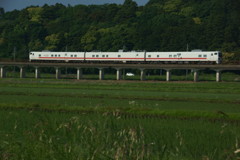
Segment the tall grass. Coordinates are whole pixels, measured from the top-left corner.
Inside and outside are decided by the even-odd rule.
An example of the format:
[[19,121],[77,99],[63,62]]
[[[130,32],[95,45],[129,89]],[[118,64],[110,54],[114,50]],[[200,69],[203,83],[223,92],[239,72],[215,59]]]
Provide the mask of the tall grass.
[[233,152],[239,149],[238,141],[240,140],[239,133],[239,127],[228,123],[212,123],[205,121],[195,121],[163,120],[152,118],[148,119],[144,118],[127,119],[119,115],[117,111],[111,113],[101,114],[95,114],[54,113],[44,113],[33,111],[8,111],[0,110],[1,117],[0,134],[1,138],[0,143],[0,147],[1,151],[0,155],[1,159],[117,159],[173,159],[193,159],[200,160],[205,158],[223,160],[236,158],[238,155]]

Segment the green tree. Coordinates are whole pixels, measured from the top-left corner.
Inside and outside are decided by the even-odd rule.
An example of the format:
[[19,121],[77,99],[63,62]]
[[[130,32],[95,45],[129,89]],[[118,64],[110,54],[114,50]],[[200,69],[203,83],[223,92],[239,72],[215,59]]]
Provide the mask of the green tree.
[[44,49],[44,47],[42,43],[39,39],[36,39],[36,40],[29,42],[28,47],[31,51],[40,51]]
[[[132,0],[125,0],[123,5],[112,4],[100,5],[79,5],[67,7],[61,4],[51,5],[53,6],[45,5],[43,7],[31,6],[21,10],[16,10],[9,12],[4,12],[4,9],[0,8],[0,56],[11,57],[13,49],[16,46],[19,57],[27,57],[28,50],[38,50],[47,49],[57,51],[74,51],[86,50],[87,51],[97,50],[108,51],[116,51],[124,47],[128,50],[164,51],[181,50],[185,50],[188,43],[191,49],[198,48],[205,50],[218,50],[227,51],[230,53],[240,53],[240,5],[239,0],[210,0],[206,1],[196,0],[150,0],[147,5],[138,7],[136,3]],[[233,57],[236,57],[240,54],[234,54]]]
[[167,1],[164,5],[164,7],[163,7],[166,12],[172,12],[173,13],[179,11],[180,6],[182,3],[182,1],[180,0],[171,0]]
[[5,11],[3,10],[5,9],[0,7],[0,18],[4,15]]
[[31,7],[33,8],[28,8],[27,10],[29,13],[30,21],[40,23],[42,22],[42,17],[41,16],[43,9],[44,8],[38,7],[33,7],[35,8]]
[[132,18],[136,17],[137,5],[137,3],[131,0],[125,0],[124,4],[123,5],[116,16],[116,21],[125,21]]
[[60,39],[59,34],[52,34],[50,35],[46,37],[45,36],[45,41],[47,45],[46,45],[45,49],[47,50],[54,51],[56,50],[57,51],[58,46],[60,42]]
[[95,27],[91,27],[88,31],[81,39],[81,44],[83,47],[84,51],[91,51],[97,48],[94,47],[96,46],[97,38],[97,29]]

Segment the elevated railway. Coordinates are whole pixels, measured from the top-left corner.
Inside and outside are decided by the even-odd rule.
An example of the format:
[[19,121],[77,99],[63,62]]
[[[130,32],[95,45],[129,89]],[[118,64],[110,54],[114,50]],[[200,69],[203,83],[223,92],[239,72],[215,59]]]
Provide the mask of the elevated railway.
[[49,67],[51,67],[55,68],[56,72],[56,79],[60,79],[61,69],[66,67],[71,68],[76,68],[77,70],[77,79],[81,79],[82,77],[82,69],[87,68],[95,68],[99,69],[99,80],[103,80],[104,78],[104,69],[107,68],[112,68],[116,69],[116,79],[121,81],[122,77],[122,71],[125,69],[139,69],[141,72],[140,78],[141,80],[145,80],[146,70],[153,69],[161,69],[166,70],[166,81],[170,81],[171,79],[171,71],[174,70],[179,70],[188,69],[193,71],[194,73],[194,82],[198,81],[198,74],[200,70],[206,70],[206,69],[215,71],[216,73],[216,81],[219,82],[221,81],[221,72],[224,71],[240,71],[240,65],[227,65],[217,64],[211,65],[181,64],[116,64],[94,63],[47,63],[27,62],[0,62],[0,78],[5,78],[6,76],[6,67],[10,67],[12,66],[19,67],[20,69],[20,78],[24,78],[25,76],[25,70],[27,67],[31,67],[35,68],[35,78],[40,78],[40,68]]

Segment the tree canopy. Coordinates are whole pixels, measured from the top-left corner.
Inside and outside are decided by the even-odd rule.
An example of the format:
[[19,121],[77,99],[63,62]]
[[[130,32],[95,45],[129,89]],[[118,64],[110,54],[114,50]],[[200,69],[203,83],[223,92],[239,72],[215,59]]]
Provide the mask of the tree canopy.
[[236,0],[151,0],[144,6],[137,6],[136,2],[130,0],[126,0],[122,5],[113,4],[97,5],[91,5],[87,6],[83,5],[69,6],[65,6],[61,4],[52,5],[37,6],[30,6],[20,11],[16,10],[9,12],[5,12],[3,8],[0,8],[0,58],[12,58],[13,48],[17,48],[17,57],[27,59],[29,50],[36,50],[66,51],[90,51],[94,50],[109,51],[116,51],[120,49],[133,50],[162,51],[185,51],[188,45],[190,49],[217,50],[234,53],[239,57],[240,47],[240,3]]

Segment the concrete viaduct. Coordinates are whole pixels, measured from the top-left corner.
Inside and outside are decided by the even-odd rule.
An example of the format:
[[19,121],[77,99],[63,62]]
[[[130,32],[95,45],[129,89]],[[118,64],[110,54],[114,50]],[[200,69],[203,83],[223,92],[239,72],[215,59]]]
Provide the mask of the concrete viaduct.
[[25,78],[25,68],[28,67],[34,67],[35,69],[35,79],[40,78],[40,68],[49,67],[51,67],[55,68],[56,72],[56,79],[60,79],[61,72],[60,68],[67,67],[72,68],[76,68],[77,70],[77,76],[76,76],[78,80],[82,78],[82,69],[85,68],[98,68],[99,70],[99,80],[103,80],[104,78],[104,68],[115,68],[116,70],[116,79],[121,81],[122,77],[122,70],[125,69],[138,69],[141,71],[140,80],[145,80],[146,70],[151,69],[162,69],[166,70],[166,81],[170,81],[171,79],[171,71],[174,70],[181,69],[186,69],[193,70],[194,74],[194,81],[197,82],[198,80],[199,71],[202,70],[208,69],[213,70],[216,72],[216,82],[220,82],[221,80],[221,72],[223,71],[230,70],[228,71],[236,70],[240,70],[240,65],[194,65],[186,64],[188,65],[182,64],[129,64],[98,64],[92,63],[94,64],[86,63],[52,63],[20,62],[0,62],[0,78],[5,78],[6,76],[6,72],[5,67],[14,66],[15,66],[20,68],[20,78]]

